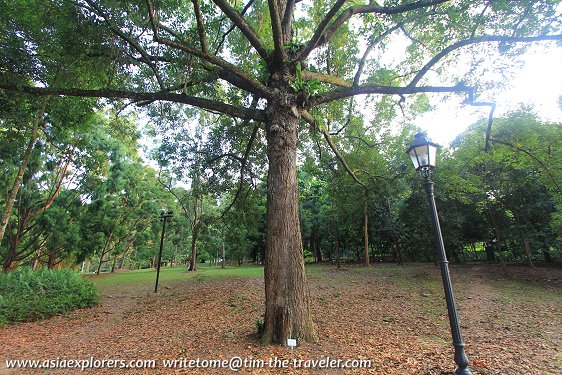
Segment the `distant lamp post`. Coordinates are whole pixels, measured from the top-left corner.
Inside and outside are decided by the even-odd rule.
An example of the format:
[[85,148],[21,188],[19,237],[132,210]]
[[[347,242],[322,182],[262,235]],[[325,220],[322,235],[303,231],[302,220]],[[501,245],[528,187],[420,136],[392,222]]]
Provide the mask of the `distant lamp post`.
[[468,367],[469,363],[464,350],[464,343],[462,339],[460,328],[448,266],[445,250],[440,227],[434,195],[434,183],[431,178],[436,164],[436,158],[438,145],[428,140],[423,133],[417,133],[413,142],[406,152],[410,157],[417,171],[419,171],[423,179],[429,205],[430,214],[432,221],[437,251],[439,258],[440,267],[446,299],[448,314],[455,351],[454,359],[458,367],[454,374],[457,375],[473,375]]
[[160,216],[160,220],[163,224],[161,236],[160,246],[157,265],[157,274],[156,279],[155,288],[154,292],[157,293],[158,289],[159,275],[160,271],[161,259],[162,255],[164,238],[166,223],[168,221],[170,221],[173,216],[173,212],[174,211],[170,210],[167,211],[163,209],[161,212]]

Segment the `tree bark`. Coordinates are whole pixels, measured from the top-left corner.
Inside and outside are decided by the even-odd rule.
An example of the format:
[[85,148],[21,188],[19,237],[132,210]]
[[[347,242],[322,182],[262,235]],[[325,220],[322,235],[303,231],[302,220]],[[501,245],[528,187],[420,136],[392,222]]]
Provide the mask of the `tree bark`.
[[197,238],[199,233],[199,226],[200,214],[203,215],[203,197],[201,194],[201,213],[198,212],[199,208],[199,193],[195,191],[194,198],[194,216],[192,234],[191,256],[190,265],[187,271],[196,271],[197,242]]
[[370,266],[369,247],[368,225],[368,206],[367,197],[364,199],[366,199],[364,203],[364,234],[365,256],[365,266]]
[[100,275],[103,263],[107,262],[107,259],[105,262],[104,259],[103,259],[107,252],[108,252],[111,240],[113,234],[113,230],[109,235],[107,239],[104,247],[100,256],[100,259],[96,274],[99,275]]
[[196,261],[197,251],[196,247],[198,234],[198,226],[196,223],[193,228],[192,238],[191,251],[191,255],[190,264],[188,270],[189,271],[196,271]]
[[321,262],[323,261],[322,254],[320,246],[320,241],[319,224],[315,221],[312,227],[311,232],[310,249],[313,254],[314,254],[316,261],[317,262]]
[[294,338],[310,342],[314,342],[318,340],[313,323],[310,308],[310,297],[307,285],[299,217],[298,192],[296,173],[297,130],[299,115],[295,105],[284,106],[275,104],[283,101],[279,100],[271,104],[268,110],[269,119],[267,128],[268,158],[269,164],[267,202],[267,236],[265,262],[265,293],[266,299],[263,340],[266,344],[272,342],[282,344],[286,343],[287,338]]
[[55,251],[50,251],[48,254],[48,261],[47,263],[48,269],[52,270],[55,266],[56,264],[57,252]]
[[38,268],[41,255],[41,248],[42,247],[38,248],[37,253],[33,262],[32,270],[34,271]]
[[17,267],[17,262],[15,261],[16,257],[16,252],[17,244],[13,242],[17,240],[16,239],[12,240],[8,237],[8,248],[7,252],[3,261],[3,266],[2,270],[6,273],[11,271]]
[[115,270],[117,262],[117,256],[116,254],[113,258],[113,262],[112,264],[111,271],[109,272],[114,273],[115,271]]
[[335,253],[337,268],[340,269],[341,267],[341,260],[340,251],[339,242],[336,238],[335,245]]
[[[0,243],[2,241],[16,196],[18,191],[19,190],[23,180],[23,176],[32,153],[37,137],[38,129],[46,109],[46,108],[51,96],[47,96],[43,102],[42,108],[40,110],[34,121],[31,136],[24,154],[21,165],[11,190],[10,191],[2,217],[0,221]],[[12,260],[8,261],[11,265]],[[4,271],[8,272],[5,268]]]
[[395,238],[395,243],[396,255],[398,262],[399,266],[400,265],[402,264],[402,260],[401,251],[400,243],[399,239]]
[[224,232],[224,228],[223,226],[222,237],[222,251],[221,268],[225,269],[225,241]]
[[526,237],[522,236],[523,237],[523,241],[524,247],[528,262],[531,268],[534,268],[534,263],[533,265],[532,259],[530,247],[528,239]]

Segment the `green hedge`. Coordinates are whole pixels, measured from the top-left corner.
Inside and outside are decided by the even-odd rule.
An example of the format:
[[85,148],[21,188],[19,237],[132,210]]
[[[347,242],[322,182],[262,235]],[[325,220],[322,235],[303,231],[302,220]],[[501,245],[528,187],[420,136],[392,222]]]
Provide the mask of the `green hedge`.
[[98,302],[98,294],[93,284],[86,282],[78,272],[67,270],[52,270],[44,269],[33,271],[29,268],[15,270],[9,273],[0,273],[0,326],[17,322],[40,320],[50,316],[64,314],[74,309],[91,307]]

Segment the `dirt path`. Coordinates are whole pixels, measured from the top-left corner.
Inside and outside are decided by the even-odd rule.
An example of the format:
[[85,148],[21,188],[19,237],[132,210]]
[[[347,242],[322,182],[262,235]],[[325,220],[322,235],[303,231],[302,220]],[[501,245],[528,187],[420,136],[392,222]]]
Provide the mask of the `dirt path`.
[[[315,320],[321,341],[317,344],[299,344],[292,355],[287,347],[260,345],[255,334],[256,321],[263,313],[263,280],[253,279],[178,282],[162,289],[158,295],[148,292],[146,286],[136,285],[116,288],[102,296],[102,303],[93,309],[78,311],[64,317],[55,317],[42,322],[22,324],[0,328],[0,374],[34,373],[32,370],[6,370],[4,359],[121,359],[125,360],[150,359],[157,361],[154,369],[89,370],[85,373],[116,373],[139,374],[180,373],[229,374],[229,369],[163,369],[162,359],[228,359],[234,356],[267,362],[265,368],[239,370],[240,374],[446,374],[454,372],[450,334],[438,268],[432,265],[399,267],[378,265],[370,269],[352,268],[342,271],[324,268],[314,270],[309,277]],[[512,268],[498,272],[497,268],[483,267],[453,267],[452,272],[463,332],[473,374],[562,374],[561,350],[562,328],[562,272],[558,270],[533,270]],[[270,359],[303,360],[326,359],[371,359],[371,368],[358,370],[295,368],[270,368],[267,363]],[[77,369],[65,370],[58,369],[39,373],[78,373]]]

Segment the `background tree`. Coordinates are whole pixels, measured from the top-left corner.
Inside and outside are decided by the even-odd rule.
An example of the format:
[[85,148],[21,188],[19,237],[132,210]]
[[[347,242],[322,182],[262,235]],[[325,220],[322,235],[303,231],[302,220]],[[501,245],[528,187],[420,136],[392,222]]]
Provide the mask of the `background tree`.
[[439,184],[443,186],[442,203],[443,211],[455,210],[459,216],[456,230],[464,229],[455,237],[461,241],[456,248],[478,241],[493,243],[498,256],[515,260],[523,254],[531,262],[532,248],[541,253],[556,246],[557,236],[552,230],[557,211],[556,204],[560,196],[558,153],[555,149],[559,143],[561,124],[546,123],[537,119],[529,110],[525,109],[496,120],[490,139],[490,149],[486,151],[485,140],[486,124],[478,123],[454,141],[452,153],[445,158],[443,165],[446,176]]

